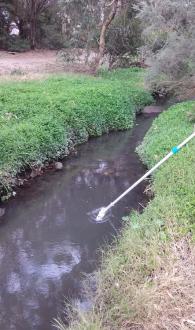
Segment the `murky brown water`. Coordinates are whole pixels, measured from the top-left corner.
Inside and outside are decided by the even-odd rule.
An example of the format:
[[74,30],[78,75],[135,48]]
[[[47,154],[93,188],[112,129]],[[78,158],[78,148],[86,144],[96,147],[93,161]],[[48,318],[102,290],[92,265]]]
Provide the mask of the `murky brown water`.
[[144,185],[141,185],[114,208],[111,222],[96,224],[90,221],[87,212],[108,204],[144,173],[145,169],[134,151],[136,147],[142,139],[151,123],[153,117],[147,116],[140,116],[137,121],[137,125],[132,131],[115,133],[92,140],[79,148],[77,156],[65,162],[64,171],[48,174],[35,180],[31,186],[21,189],[17,197],[4,205],[6,213],[0,226],[0,330],[53,330],[52,319],[63,312],[65,298],[82,299],[82,280],[85,274],[90,274],[97,266],[97,250],[104,242],[109,241],[116,234],[115,229],[120,228],[120,220],[123,215],[128,214],[132,208],[141,209],[140,203],[144,201]]

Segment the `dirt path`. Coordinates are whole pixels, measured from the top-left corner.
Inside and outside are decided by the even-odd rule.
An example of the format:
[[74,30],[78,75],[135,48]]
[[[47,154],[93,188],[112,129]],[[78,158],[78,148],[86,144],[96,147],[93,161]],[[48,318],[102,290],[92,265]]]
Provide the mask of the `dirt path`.
[[0,76],[9,75],[20,75],[37,74],[54,73],[63,72],[64,70],[63,65],[59,62],[56,51],[51,51],[45,50],[47,51],[38,51],[22,53],[18,53],[12,54],[4,51],[0,51]]

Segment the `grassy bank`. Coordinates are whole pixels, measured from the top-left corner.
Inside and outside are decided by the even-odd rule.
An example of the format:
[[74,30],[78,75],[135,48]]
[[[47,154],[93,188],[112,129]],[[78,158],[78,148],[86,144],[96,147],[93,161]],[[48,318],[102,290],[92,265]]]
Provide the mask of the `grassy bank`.
[[[154,175],[151,190],[155,196],[141,215],[136,213],[125,219],[125,229],[113,248],[108,250],[103,257],[102,269],[99,273],[98,288],[93,311],[81,315],[80,322],[73,322],[71,329],[78,330],[108,330],[129,329],[133,330],[182,329],[194,329],[195,325],[194,311],[195,305],[195,249],[194,245],[195,231],[195,141],[193,141],[178,154],[172,158]],[[154,122],[138,151],[144,162],[150,167],[168,152],[172,146],[176,145],[191,133],[194,125],[189,121],[188,112],[195,112],[195,102],[188,102],[174,106],[159,116]],[[58,326],[62,330],[64,326]]]
[[126,129],[132,126],[136,110],[151,102],[151,95],[143,90],[143,76],[144,72],[141,70],[133,69],[131,70],[119,70],[107,76],[92,77],[72,75],[66,76],[58,76],[45,80],[40,81],[18,82],[9,82],[0,85],[0,176],[0,191],[5,190],[9,192],[16,183],[16,175],[23,170],[30,167],[42,166],[46,161],[68,155],[74,146],[87,141],[90,136],[98,136],[109,131]]

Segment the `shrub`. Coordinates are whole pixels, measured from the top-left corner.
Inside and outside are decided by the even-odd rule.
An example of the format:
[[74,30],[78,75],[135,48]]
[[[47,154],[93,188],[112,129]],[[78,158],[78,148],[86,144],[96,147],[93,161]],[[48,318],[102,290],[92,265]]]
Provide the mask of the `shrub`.
[[19,52],[24,52],[30,50],[30,45],[29,41],[23,39],[18,36],[16,36],[12,35],[14,36],[9,36],[7,40],[7,47],[6,47],[8,51]]
[[170,93],[178,94],[180,93],[185,94],[189,88],[194,88],[195,66],[195,44],[194,40],[195,22],[195,2],[186,0],[172,1],[168,0],[162,1],[158,0],[154,3],[152,0],[146,1],[145,0],[140,2],[139,6],[137,8],[139,12],[138,16],[145,28],[143,32],[143,36],[145,40],[145,45],[144,50],[147,60],[151,67],[149,73],[147,81],[150,87],[157,93],[163,94]]

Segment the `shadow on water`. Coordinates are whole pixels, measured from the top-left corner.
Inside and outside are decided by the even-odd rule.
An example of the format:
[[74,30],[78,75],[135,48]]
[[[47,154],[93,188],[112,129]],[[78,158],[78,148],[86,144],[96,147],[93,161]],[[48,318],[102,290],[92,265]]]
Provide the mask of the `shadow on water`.
[[121,225],[120,221],[121,217],[129,213],[132,208],[142,210],[142,203],[146,203],[146,197],[143,193],[146,184],[141,185],[117,205],[114,209],[110,221],[100,225],[93,222],[87,214],[100,207],[106,205],[126,189],[145,172],[145,168],[134,151],[144,136],[154,118],[150,116],[140,116],[137,120],[137,126],[131,131],[115,133],[91,140],[86,144],[79,147],[77,156],[65,162],[63,172],[49,173],[39,178],[35,179],[32,185],[20,190],[16,199],[10,201],[5,204],[6,212],[0,227],[0,329],[7,330],[48,330],[52,328],[51,320],[63,311],[65,297],[71,299],[81,299],[83,273],[88,274],[92,273],[97,266],[98,257],[97,250],[104,242],[110,242]]

